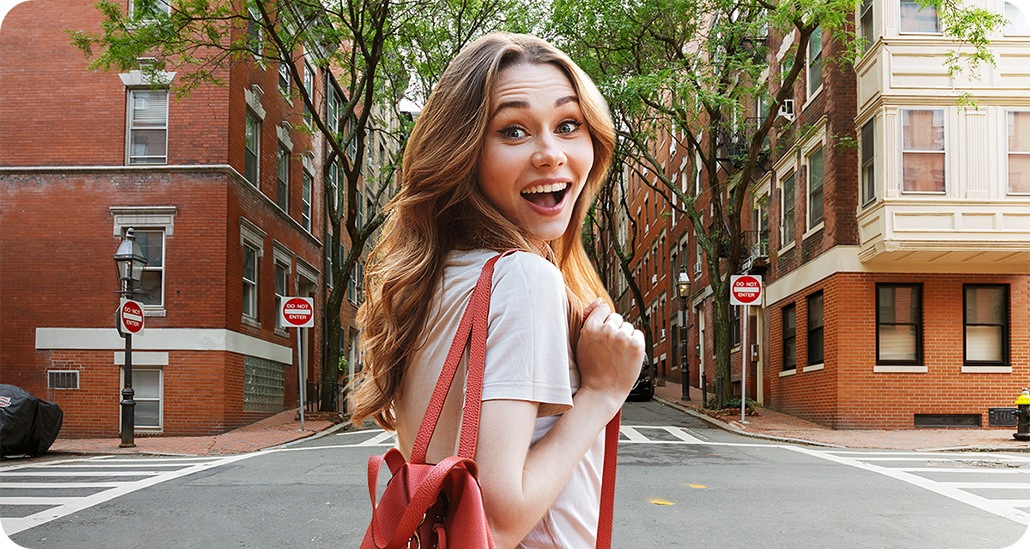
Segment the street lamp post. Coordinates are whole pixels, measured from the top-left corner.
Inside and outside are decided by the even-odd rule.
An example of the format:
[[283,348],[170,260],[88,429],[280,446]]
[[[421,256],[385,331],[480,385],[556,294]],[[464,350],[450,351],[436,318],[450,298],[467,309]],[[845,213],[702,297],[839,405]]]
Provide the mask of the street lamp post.
[[[134,287],[141,280],[143,269],[148,262],[139,245],[135,241],[134,228],[127,228],[114,257],[118,276],[121,283],[120,295],[131,300],[134,295]],[[132,333],[125,332],[121,334],[125,340],[124,373],[124,387],[121,392],[121,440],[120,447],[134,447],[134,391],[132,387]]]
[[677,286],[678,294],[680,298],[681,322],[680,328],[682,349],[681,356],[682,392],[681,399],[687,401],[691,400],[689,384],[690,379],[689,372],[689,363],[687,355],[687,301],[690,289],[690,280],[685,270],[681,270],[678,277]]

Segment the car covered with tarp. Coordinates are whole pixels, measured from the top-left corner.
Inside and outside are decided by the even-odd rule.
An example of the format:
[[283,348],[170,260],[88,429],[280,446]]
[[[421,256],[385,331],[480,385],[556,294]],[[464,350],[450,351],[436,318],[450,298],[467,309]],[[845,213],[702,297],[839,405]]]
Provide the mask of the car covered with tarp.
[[38,456],[46,453],[58,436],[63,422],[63,412],[57,404],[41,400],[19,387],[7,384],[0,384],[0,457],[26,456]]

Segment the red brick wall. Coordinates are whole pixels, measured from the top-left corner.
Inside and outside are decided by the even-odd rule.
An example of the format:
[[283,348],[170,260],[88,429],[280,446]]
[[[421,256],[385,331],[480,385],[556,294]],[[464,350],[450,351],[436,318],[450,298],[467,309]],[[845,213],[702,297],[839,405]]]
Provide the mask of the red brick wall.
[[[913,428],[914,414],[981,414],[983,426],[988,426],[987,408],[992,407],[1009,407],[1030,378],[1030,334],[1025,328],[1030,322],[1030,277],[1002,275],[939,275],[842,273],[830,277],[767,308],[770,333],[768,365],[765,382],[769,392],[769,406],[837,428],[882,429]],[[876,351],[875,283],[921,283],[923,288],[923,355],[927,373],[875,373]],[[1009,336],[1011,373],[962,373],[963,355],[963,284],[1008,284],[1010,289]],[[822,371],[802,372],[807,360],[807,297],[821,288],[825,293],[825,367]],[[782,369],[782,307],[793,302],[797,308],[798,374],[781,378],[778,374]]]

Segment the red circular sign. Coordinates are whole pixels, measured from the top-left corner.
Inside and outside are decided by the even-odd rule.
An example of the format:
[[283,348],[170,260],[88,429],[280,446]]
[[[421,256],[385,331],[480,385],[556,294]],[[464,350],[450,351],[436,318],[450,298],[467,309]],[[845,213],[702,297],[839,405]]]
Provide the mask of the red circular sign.
[[735,299],[742,303],[750,305],[758,301],[761,295],[761,283],[757,278],[747,275],[738,277],[734,280],[731,286],[731,296]]
[[291,298],[283,303],[282,315],[286,322],[291,326],[295,326],[302,327],[311,321],[314,313],[313,308],[307,300],[300,298]]
[[141,332],[144,326],[144,315],[143,311],[137,302],[133,301],[126,301],[122,306],[120,310],[120,316],[124,331],[131,334],[135,334]]

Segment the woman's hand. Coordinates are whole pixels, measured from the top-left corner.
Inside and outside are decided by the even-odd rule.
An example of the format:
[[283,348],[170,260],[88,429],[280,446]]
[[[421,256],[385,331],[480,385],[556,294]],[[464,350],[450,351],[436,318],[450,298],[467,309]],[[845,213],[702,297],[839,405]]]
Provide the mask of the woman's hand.
[[645,341],[642,332],[636,329],[620,315],[611,311],[609,307],[601,300],[596,300],[587,307],[584,314],[585,320],[581,330],[576,350],[576,360],[581,374],[581,389],[601,392],[621,405],[637,379],[644,360]]

